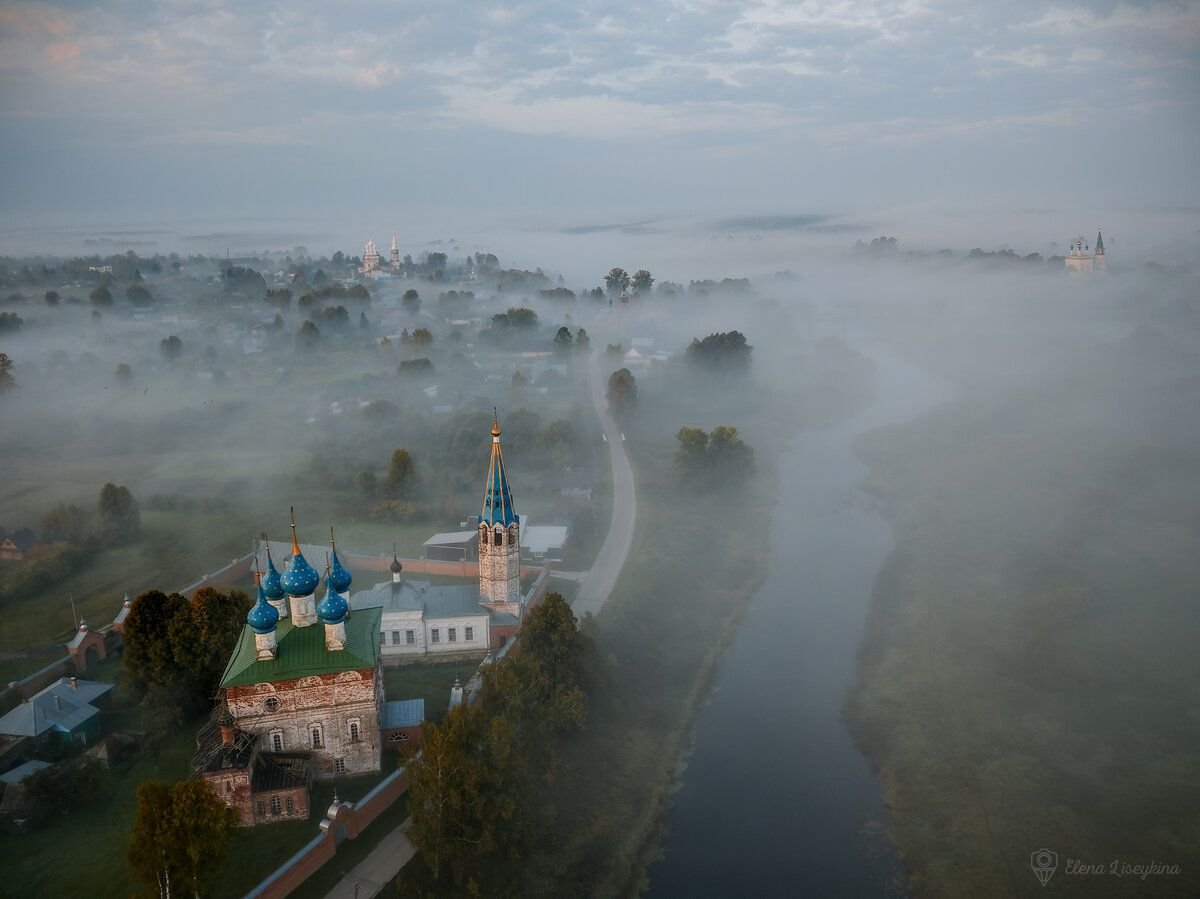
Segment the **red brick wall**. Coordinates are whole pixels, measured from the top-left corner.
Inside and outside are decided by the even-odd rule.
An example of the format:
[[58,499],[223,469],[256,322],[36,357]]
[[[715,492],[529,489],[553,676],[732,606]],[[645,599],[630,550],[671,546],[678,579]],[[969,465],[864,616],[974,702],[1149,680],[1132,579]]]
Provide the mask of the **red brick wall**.
[[400,769],[388,777],[357,803],[339,803],[332,818],[327,816],[321,823],[319,834],[308,844],[247,895],[246,899],[283,899],[300,886],[305,880],[337,854],[337,831],[344,829],[346,839],[354,839],[408,790],[407,771]]

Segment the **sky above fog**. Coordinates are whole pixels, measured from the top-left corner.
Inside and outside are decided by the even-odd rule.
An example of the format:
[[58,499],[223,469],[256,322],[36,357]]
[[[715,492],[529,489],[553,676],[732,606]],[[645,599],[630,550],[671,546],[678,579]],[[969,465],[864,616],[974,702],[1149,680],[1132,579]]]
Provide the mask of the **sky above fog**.
[[6,2],[0,9],[0,209],[6,226],[71,217],[78,221],[307,216],[380,223],[440,215],[442,221],[553,221],[566,225],[643,216],[738,212],[817,213],[944,202],[960,208],[1076,209],[1087,228],[1115,210],[1200,206],[1200,2],[937,2],[930,0],[736,3],[704,0],[653,3],[289,2],[112,2],[102,4]]

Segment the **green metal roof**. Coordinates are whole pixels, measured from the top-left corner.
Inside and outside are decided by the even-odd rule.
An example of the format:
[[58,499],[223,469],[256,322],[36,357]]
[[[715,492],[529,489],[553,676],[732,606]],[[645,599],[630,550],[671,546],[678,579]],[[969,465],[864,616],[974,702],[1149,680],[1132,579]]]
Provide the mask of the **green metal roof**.
[[337,652],[326,649],[324,627],[320,624],[299,628],[292,625],[291,618],[280,621],[276,630],[277,652],[274,660],[257,661],[254,631],[244,626],[238,643],[222,677],[221,688],[282,680],[377,667],[379,655],[379,638],[382,608],[355,609],[345,622],[346,648]]

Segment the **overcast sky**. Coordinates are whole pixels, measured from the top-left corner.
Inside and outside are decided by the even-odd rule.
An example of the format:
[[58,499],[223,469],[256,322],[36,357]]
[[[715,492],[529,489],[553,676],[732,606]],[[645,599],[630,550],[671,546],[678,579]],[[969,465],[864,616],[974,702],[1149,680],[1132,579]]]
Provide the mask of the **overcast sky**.
[[92,219],[332,215],[340,219],[442,210],[499,221],[549,215],[567,221],[614,215],[853,209],[934,199],[963,205],[1200,206],[1200,2],[937,2],[930,0],[738,3],[707,0],[649,3],[312,2],[109,2],[103,3],[5,3],[0,9],[0,205],[8,225],[23,216],[67,214]]

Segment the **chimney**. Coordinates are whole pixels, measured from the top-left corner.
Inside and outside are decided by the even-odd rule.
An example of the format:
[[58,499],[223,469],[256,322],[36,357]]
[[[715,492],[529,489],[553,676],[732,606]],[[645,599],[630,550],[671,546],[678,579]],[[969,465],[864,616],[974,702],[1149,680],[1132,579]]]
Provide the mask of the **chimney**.
[[221,736],[222,745],[226,747],[232,747],[235,742],[235,720],[229,711],[227,706],[223,706],[218,713],[217,720]]
[[78,690],[78,680],[76,676],[70,676],[70,687],[74,690]]

